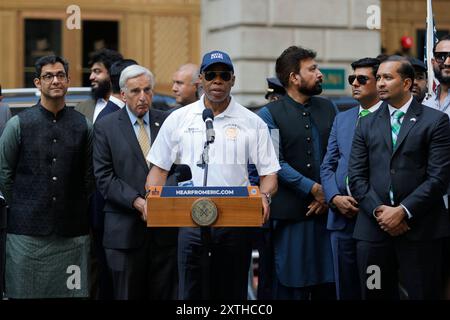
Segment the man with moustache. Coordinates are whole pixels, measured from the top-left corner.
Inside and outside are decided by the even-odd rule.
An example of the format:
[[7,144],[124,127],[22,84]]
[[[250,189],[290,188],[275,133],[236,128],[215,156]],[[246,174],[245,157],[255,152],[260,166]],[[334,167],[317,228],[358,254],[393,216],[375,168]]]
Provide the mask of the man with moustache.
[[428,99],[424,101],[424,104],[428,106],[436,109],[446,113],[450,118],[450,35],[446,35],[440,39],[438,43],[434,46],[434,56],[432,60],[434,74],[439,83],[433,95]]
[[334,269],[336,284],[336,292],[338,300],[353,300],[361,298],[359,280],[356,259],[356,241],[352,238],[358,209],[358,204],[348,191],[348,164],[354,132],[360,118],[376,111],[382,103],[378,97],[376,85],[376,74],[380,61],[373,58],[364,58],[351,63],[353,72],[348,79],[349,83],[352,87],[352,97],[360,102],[360,106],[338,114],[335,118],[328,143],[327,151],[321,166],[321,178],[326,200],[329,205],[327,228],[331,231],[331,242],[333,251]]
[[9,298],[20,299],[64,298],[87,298],[89,293],[89,278],[88,274],[89,248],[88,198],[92,189],[93,182],[92,169],[92,125],[83,115],[66,106],[65,97],[70,81],[68,74],[68,63],[60,56],[44,56],[35,63],[36,75],[34,83],[41,93],[41,98],[37,105],[28,108],[9,120],[0,139],[0,188],[4,194],[8,204],[6,252],[6,294]]
[[325,154],[329,135],[337,109],[331,101],[315,96],[322,92],[323,77],[315,60],[316,52],[300,47],[290,46],[276,60],[276,75],[286,90],[286,95],[279,100],[270,103],[260,110],[259,114],[271,130],[275,146],[279,146],[279,157],[281,168],[279,172],[279,190],[271,205],[272,236],[274,247],[275,280],[273,290],[274,299],[335,299],[333,263],[329,232],[326,228],[326,213],[328,208],[320,180],[320,165]]
[[200,95],[199,94],[200,81],[199,80],[199,68],[196,64],[188,63],[190,64],[185,64],[179,67],[179,69],[174,73],[172,81],[173,82],[172,89],[177,103],[179,107],[182,107],[192,103],[198,100]]
[[[357,260],[363,299],[399,299],[398,281],[399,277],[410,299],[439,299],[441,282],[442,238],[450,235],[450,223],[445,209],[443,197],[450,179],[450,130],[448,117],[441,112],[422,106],[411,95],[414,78],[414,69],[405,57],[392,56],[380,64],[377,74],[377,89],[380,97],[384,102],[376,112],[360,119],[355,132],[349,164],[349,183],[352,196],[360,203],[353,237],[357,240]],[[375,265],[377,282],[367,279],[373,275]]]
[[[214,117],[215,141],[210,145],[207,186],[249,186],[247,163],[254,164],[260,177],[260,190],[262,195],[263,219],[267,220],[269,213],[269,203],[277,188],[277,173],[279,166],[266,124],[256,115],[238,103],[230,94],[235,81],[234,68],[230,57],[224,52],[215,50],[204,54],[200,70],[200,77],[205,94],[196,102],[172,112],[164,124],[147,158],[153,165],[147,179],[146,188],[164,185],[169,169],[174,162],[189,165],[194,186],[203,186],[204,169],[197,165],[205,142],[205,124],[202,118],[203,111],[207,108],[212,110]],[[179,299],[220,299],[247,300],[247,284],[251,255],[251,240],[252,232],[246,228],[226,228],[208,228],[203,235],[209,234],[210,238],[209,245],[204,243],[200,228],[180,228],[179,241]],[[210,275],[209,280],[204,277],[205,273]]]
[[423,103],[426,96],[428,90],[427,79],[427,69],[425,64],[420,60],[416,58],[410,57],[408,59],[415,71],[413,87],[412,92],[413,96],[419,103]]
[[78,111],[83,114],[94,124],[99,114],[105,107],[112,92],[111,87],[110,68],[113,63],[122,59],[123,59],[122,55],[114,50],[106,49],[101,49],[93,54],[92,58],[89,62],[89,66],[91,70],[90,78],[92,91],[91,90],[92,99],[80,103],[74,108]]
[[[426,99],[423,104],[446,113],[450,118],[450,35],[446,35],[440,39],[440,41],[434,46],[434,56],[432,60],[434,74],[439,83],[435,91],[430,98]],[[445,283],[444,294],[447,299],[450,299],[450,240],[448,237],[444,242],[444,279]],[[448,196],[450,193],[450,185],[447,191],[447,209],[450,210],[448,203]]]

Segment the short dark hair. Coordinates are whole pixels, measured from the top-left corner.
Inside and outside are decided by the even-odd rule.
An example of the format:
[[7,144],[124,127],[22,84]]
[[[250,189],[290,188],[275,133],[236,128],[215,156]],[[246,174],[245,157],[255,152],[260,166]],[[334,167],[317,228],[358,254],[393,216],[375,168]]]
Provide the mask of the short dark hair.
[[110,68],[113,63],[124,58],[123,57],[119,52],[109,49],[103,48],[93,53],[93,54],[90,61],[89,60],[88,66],[91,67],[96,63],[102,63],[105,67],[107,70],[109,74],[110,72]]
[[375,58],[379,60],[380,64],[386,60],[386,59],[390,56],[384,53],[382,53],[380,54]]
[[380,60],[376,58],[374,58],[366,57],[353,62],[351,65],[352,69],[354,70],[358,68],[363,68],[370,67],[372,68],[372,72],[375,78],[378,70],[378,68],[380,64]]
[[124,59],[117,61],[112,64],[110,70],[110,76],[112,87],[112,92],[115,93],[120,93],[120,88],[119,81],[121,73],[127,66],[138,64],[135,60],[131,59]]
[[281,83],[283,87],[287,88],[289,84],[289,77],[291,72],[299,73],[300,67],[300,61],[308,59],[314,59],[316,56],[316,52],[312,50],[303,48],[298,46],[291,46],[284,50],[281,55],[277,58],[275,68],[276,74]]
[[415,76],[415,72],[414,68],[408,59],[408,58],[401,56],[395,55],[391,55],[393,56],[390,56],[384,61],[381,63],[390,62],[400,62],[400,65],[396,72],[400,74],[400,75],[403,80],[410,78],[411,80],[411,84],[410,91],[412,91]]
[[42,67],[49,64],[53,64],[60,63],[63,65],[66,75],[68,75],[69,69],[69,65],[68,63],[63,57],[54,55],[47,55],[49,56],[44,56],[38,59],[35,64],[35,77],[38,78],[41,76]]
[[439,43],[443,41],[450,41],[450,34],[446,34],[448,35],[445,35],[439,39],[437,43],[435,44],[433,48],[433,52],[436,52],[436,48]]

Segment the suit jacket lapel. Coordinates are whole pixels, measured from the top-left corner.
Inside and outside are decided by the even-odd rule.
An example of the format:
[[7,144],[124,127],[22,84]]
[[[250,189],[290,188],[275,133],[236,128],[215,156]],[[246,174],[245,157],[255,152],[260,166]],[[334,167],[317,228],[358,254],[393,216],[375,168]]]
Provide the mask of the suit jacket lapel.
[[421,112],[421,107],[419,103],[413,98],[413,99],[409,107],[407,112],[404,117],[402,123],[398,137],[397,136],[396,148],[393,153],[395,153],[399,148],[402,143],[412,128],[418,120],[418,118]]
[[119,119],[119,125],[125,138],[125,139],[131,148],[134,155],[140,164],[148,171],[148,167],[145,159],[139,144],[131,122],[127,112],[126,107],[122,108],[124,109],[116,112],[120,112]]
[[342,143],[345,145],[344,150],[348,150],[350,154],[350,152],[356,127],[359,119],[358,114],[359,116],[359,107],[355,107],[352,111],[354,111],[350,113],[349,112],[348,117],[345,117],[342,124],[341,125],[343,134],[342,135]]
[[150,109],[149,116],[150,128],[151,140],[151,144],[153,144],[156,137],[162,124],[162,120],[163,120],[160,116],[160,114],[156,112],[152,109]]
[[383,102],[379,109],[378,113],[379,121],[377,121],[379,124],[381,133],[391,154],[392,154],[392,148],[393,150],[392,141],[392,135],[391,130],[390,115],[388,105],[386,102]]

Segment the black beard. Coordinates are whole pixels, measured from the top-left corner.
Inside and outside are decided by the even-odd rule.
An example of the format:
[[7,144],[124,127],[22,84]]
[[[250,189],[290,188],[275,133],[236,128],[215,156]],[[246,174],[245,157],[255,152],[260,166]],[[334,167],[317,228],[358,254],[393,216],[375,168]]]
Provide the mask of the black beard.
[[298,89],[300,93],[305,94],[303,95],[310,96],[319,95],[322,91],[322,83],[318,82],[320,83],[316,83],[316,84],[313,88],[309,88],[305,86],[302,86]]
[[111,91],[111,83],[108,79],[108,81],[103,81],[98,83],[98,87],[96,88],[93,87],[91,93],[92,98],[95,100],[102,99],[106,98]]
[[446,85],[450,85],[450,76],[443,76],[442,71],[443,70],[439,67],[435,67],[434,69],[434,73],[436,78],[439,82],[440,83]]
[[416,100],[417,101],[420,103],[422,103],[426,95],[426,93],[424,90],[423,92],[421,91],[419,95],[414,95],[413,93],[413,96]]

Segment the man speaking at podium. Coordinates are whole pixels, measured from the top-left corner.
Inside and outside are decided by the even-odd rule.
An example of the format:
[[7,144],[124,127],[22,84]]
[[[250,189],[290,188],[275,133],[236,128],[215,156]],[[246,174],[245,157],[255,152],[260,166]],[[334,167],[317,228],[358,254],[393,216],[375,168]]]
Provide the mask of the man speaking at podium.
[[[213,112],[215,136],[214,142],[210,144],[207,186],[249,186],[247,163],[254,163],[261,178],[260,186],[263,202],[264,220],[268,219],[270,198],[277,190],[277,172],[280,168],[269,134],[267,125],[255,114],[236,102],[230,93],[235,81],[234,68],[230,58],[225,52],[213,51],[204,55],[200,69],[200,78],[205,92],[200,100],[173,112],[164,122],[147,158],[153,165],[147,178],[146,188],[164,185],[169,171],[173,163],[188,164],[191,170],[194,186],[203,186],[204,169],[197,165],[206,140],[205,125],[202,115],[206,107]],[[209,271],[202,268],[202,258],[205,248],[201,238],[200,228],[181,228],[179,235],[178,262],[179,270],[179,299],[238,299],[243,300],[247,298],[247,280],[251,254],[250,231],[245,228],[211,228]],[[210,280],[201,279],[203,273],[210,274]]]

